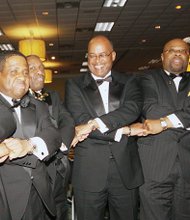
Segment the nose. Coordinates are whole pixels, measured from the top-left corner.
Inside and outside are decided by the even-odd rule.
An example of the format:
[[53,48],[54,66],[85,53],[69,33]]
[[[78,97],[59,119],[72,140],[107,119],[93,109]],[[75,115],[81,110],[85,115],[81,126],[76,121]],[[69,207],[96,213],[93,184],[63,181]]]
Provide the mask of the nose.
[[177,50],[175,50],[175,56],[181,56],[182,55],[182,51],[179,49]]

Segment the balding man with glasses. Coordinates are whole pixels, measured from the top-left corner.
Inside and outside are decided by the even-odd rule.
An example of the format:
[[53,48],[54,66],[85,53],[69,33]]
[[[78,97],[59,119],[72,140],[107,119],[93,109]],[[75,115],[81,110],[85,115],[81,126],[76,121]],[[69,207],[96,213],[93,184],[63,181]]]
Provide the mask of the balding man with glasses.
[[104,36],[96,36],[89,41],[88,48],[88,61],[89,73],[85,74],[74,79],[68,80],[66,88],[66,104],[74,119],[76,124],[76,135],[73,141],[73,146],[75,146],[75,154],[72,183],[74,188],[74,193],[77,216],[77,220],[103,220],[106,206],[108,206],[110,219],[115,220],[137,220],[137,204],[138,188],[143,182],[143,178],[136,142],[134,137],[129,137],[143,130],[134,131],[128,126],[138,118],[141,112],[142,101],[140,92],[135,79],[132,75],[121,74],[112,70],[112,66],[116,56],[113,46],[109,39]]

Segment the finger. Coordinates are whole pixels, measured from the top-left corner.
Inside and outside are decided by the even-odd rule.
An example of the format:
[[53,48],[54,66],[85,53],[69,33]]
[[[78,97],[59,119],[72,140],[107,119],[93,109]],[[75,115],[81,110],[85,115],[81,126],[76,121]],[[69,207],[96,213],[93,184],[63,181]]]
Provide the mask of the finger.
[[0,157],[0,163],[4,162],[8,157],[10,155],[6,155],[2,157]]

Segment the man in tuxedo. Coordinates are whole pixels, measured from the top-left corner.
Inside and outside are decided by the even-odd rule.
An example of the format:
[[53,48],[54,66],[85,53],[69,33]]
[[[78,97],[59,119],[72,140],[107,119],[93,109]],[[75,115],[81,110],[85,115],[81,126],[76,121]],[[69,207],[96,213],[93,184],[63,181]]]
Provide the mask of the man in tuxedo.
[[[105,208],[108,204],[109,214],[111,220],[132,220],[137,219],[137,203],[138,187],[143,183],[143,179],[139,157],[136,142],[134,138],[128,136],[136,134],[127,126],[139,118],[141,110],[141,99],[140,92],[136,84],[135,78],[131,75],[127,75],[116,72],[112,70],[112,64],[116,57],[116,53],[110,40],[104,36],[96,36],[89,41],[88,48],[88,65],[90,72],[76,78],[68,80],[66,87],[66,94],[65,99],[67,108],[71,112],[76,124],[76,135],[72,144],[76,145],[72,178],[76,208],[77,220],[101,220],[104,218]],[[123,125],[126,128],[122,129]]]
[[[15,132],[16,128],[16,124],[12,115],[12,112],[6,110],[8,109],[4,106],[0,105],[0,146],[0,164],[4,162],[8,157],[9,155],[9,151],[4,143],[2,143],[6,138],[10,137],[10,134],[12,134]],[[10,213],[4,188],[1,178],[1,173],[0,176],[0,207],[1,219],[11,220],[11,216]],[[0,101],[1,103],[1,99]]]
[[[54,155],[61,145],[62,140],[60,134],[51,122],[49,113],[45,104],[40,102],[33,98],[26,96],[29,86],[28,65],[25,56],[18,52],[14,51],[8,51],[0,54],[0,109],[6,109],[5,114],[5,118],[8,113],[12,123],[8,124],[10,127],[16,123],[16,130],[9,130],[10,134],[6,134],[7,130],[7,124],[5,123],[1,124],[1,129],[5,131],[6,136],[1,144],[4,148],[8,148],[4,152],[7,159],[1,163],[0,170],[1,184],[0,185],[1,195],[0,199],[6,198],[8,206],[3,210],[3,214],[10,212],[12,220],[37,220],[35,219],[41,220],[54,219],[56,214],[54,200],[52,194],[50,181],[44,161],[51,159],[51,156]],[[10,123],[8,119],[6,123]]]
[[156,70],[152,70],[142,76],[140,81],[144,98],[144,104],[142,113],[144,120],[144,126],[147,130],[144,135],[149,134],[148,136],[139,138],[138,142],[139,148],[139,152],[142,164],[145,182],[140,188],[141,209],[140,220],[185,220],[190,219],[190,155],[189,151],[190,135],[187,130],[190,126],[190,75],[186,71],[189,59],[189,46],[181,39],[173,39],[165,44],[161,56],[163,68]]
[[52,180],[53,189],[53,193],[56,205],[57,213],[56,220],[65,220],[68,218],[67,213],[68,208],[67,199],[68,182],[70,175],[70,167],[69,162],[67,157],[68,149],[74,136],[74,121],[69,113],[66,109],[59,95],[56,91],[48,90],[44,89],[44,80],[45,76],[44,67],[42,62],[38,56],[34,55],[27,56],[27,60],[29,67],[29,77],[30,87],[29,91],[32,96],[39,100],[48,104],[48,108],[52,119],[58,128],[62,137],[63,144],[60,149],[47,165],[50,176]]

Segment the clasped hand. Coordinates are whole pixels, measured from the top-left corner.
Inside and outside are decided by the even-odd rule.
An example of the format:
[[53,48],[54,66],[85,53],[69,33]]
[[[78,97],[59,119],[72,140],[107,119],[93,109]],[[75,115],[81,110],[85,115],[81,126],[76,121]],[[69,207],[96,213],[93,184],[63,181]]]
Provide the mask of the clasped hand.
[[4,162],[8,157],[11,160],[25,156],[28,152],[30,152],[32,147],[31,147],[30,143],[26,140],[24,140],[16,138],[9,138],[0,143],[0,163]]

